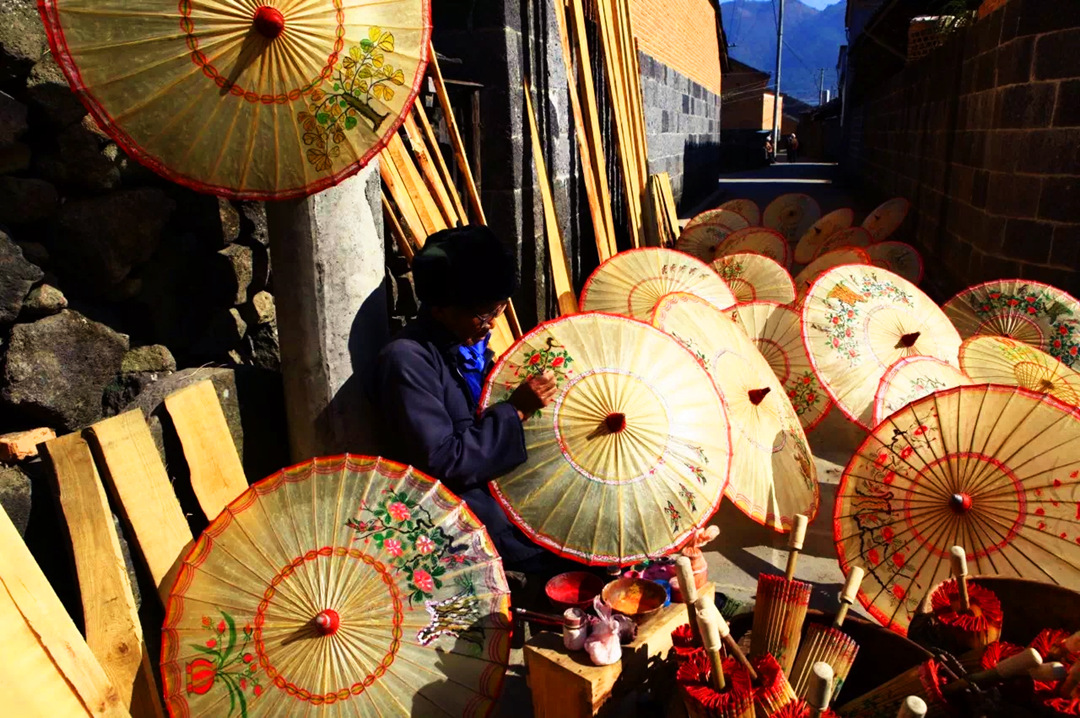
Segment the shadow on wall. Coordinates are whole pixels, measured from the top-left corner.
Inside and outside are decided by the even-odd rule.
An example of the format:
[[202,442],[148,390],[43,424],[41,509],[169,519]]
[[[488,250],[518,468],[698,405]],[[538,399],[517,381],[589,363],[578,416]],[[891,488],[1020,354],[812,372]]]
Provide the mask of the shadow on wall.
[[678,211],[683,212],[696,205],[716,191],[717,183],[721,170],[721,143],[714,139],[698,140],[692,136],[684,143],[683,158],[682,191],[678,204]]

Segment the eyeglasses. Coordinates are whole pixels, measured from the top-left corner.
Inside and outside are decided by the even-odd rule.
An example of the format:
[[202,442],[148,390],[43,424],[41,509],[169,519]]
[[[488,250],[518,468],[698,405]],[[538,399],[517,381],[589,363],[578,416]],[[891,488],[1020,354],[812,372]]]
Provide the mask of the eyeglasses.
[[499,305],[496,309],[490,312],[481,314],[476,312],[473,316],[476,320],[482,324],[489,324],[491,323],[505,312],[507,308],[507,304],[504,303]]

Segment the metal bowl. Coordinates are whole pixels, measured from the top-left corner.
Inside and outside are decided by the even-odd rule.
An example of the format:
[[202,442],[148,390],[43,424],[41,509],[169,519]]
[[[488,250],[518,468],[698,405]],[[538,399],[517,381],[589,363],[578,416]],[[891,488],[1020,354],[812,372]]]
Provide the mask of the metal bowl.
[[568,572],[556,576],[549,580],[545,586],[545,592],[551,602],[556,608],[563,610],[570,608],[588,608],[592,603],[595,597],[600,594],[603,588],[603,580],[594,574],[586,572]]
[[667,599],[667,593],[661,585],[653,581],[639,578],[620,578],[605,585],[601,593],[603,600],[617,612],[636,618],[646,617],[658,611],[665,603]]

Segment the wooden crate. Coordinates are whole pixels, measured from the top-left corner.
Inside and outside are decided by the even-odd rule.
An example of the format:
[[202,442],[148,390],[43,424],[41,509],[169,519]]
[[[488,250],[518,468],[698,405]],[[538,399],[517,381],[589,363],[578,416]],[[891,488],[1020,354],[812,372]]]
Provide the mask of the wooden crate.
[[[641,626],[635,641],[623,647],[622,660],[614,665],[600,667],[592,665],[585,651],[570,653],[563,647],[561,633],[545,632],[536,635],[526,643],[524,654],[532,697],[535,718],[575,718],[599,715],[612,715],[617,708],[618,698],[627,694],[642,683],[665,660],[672,645],[671,632],[687,621],[686,607],[680,604],[670,604]],[[703,590],[710,598],[714,593],[714,586],[709,583]]]

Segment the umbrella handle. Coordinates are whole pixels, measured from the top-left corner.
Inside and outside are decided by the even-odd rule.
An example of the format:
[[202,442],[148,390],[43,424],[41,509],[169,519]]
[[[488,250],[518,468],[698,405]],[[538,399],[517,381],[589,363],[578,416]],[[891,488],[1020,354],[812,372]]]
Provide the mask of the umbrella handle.
[[942,690],[943,694],[950,695],[963,691],[972,685],[982,685],[1001,681],[1025,674],[1042,664],[1042,659],[1039,653],[1031,648],[1025,650],[1002,661],[992,669],[971,674],[966,677],[944,686]]
[[753,683],[759,682],[759,675],[735,640],[731,635],[730,628],[723,616],[717,610],[714,620],[715,620],[721,637],[729,653],[733,656],[748,673]]
[[1068,676],[1068,668],[1062,663],[1055,662],[1051,663],[1045,663],[1032,669],[1028,674],[1033,680],[1051,683],[1055,683],[1064,679]]
[[796,514],[794,518],[794,524],[790,533],[788,542],[789,554],[785,575],[786,580],[791,581],[794,577],[798,554],[802,550],[809,521],[807,516],[800,514]]
[[810,684],[806,699],[810,709],[810,718],[819,718],[828,709],[833,692],[835,675],[832,666],[822,660],[813,664]]
[[968,570],[967,565],[966,552],[962,546],[953,546],[950,550],[950,557],[952,573],[956,580],[959,592],[960,606],[961,611],[965,612],[970,610],[970,601],[967,583]]
[[688,615],[688,620],[694,640],[699,645],[702,641],[702,635],[698,623],[696,604],[697,597],[696,584],[693,575],[691,558],[684,556],[679,556],[676,560],[676,569],[679,586]]
[[713,615],[707,611],[698,612],[697,618],[702,637],[705,650],[710,660],[712,670],[710,681],[712,688],[718,692],[723,691],[726,687],[726,683],[720,651],[722,644],[718,625]]
[[863,568],[857,566],[852,568],[851,572],[848,576],[839,598],[841,604],[833,623],[833,627],[840,629],[845,621],[849,608],[853,604],[857,597],[865,572]]
[[908,696],[901,705],[896,718],[925,718],[928,711],[927,703],[921,698],[917,696]]

